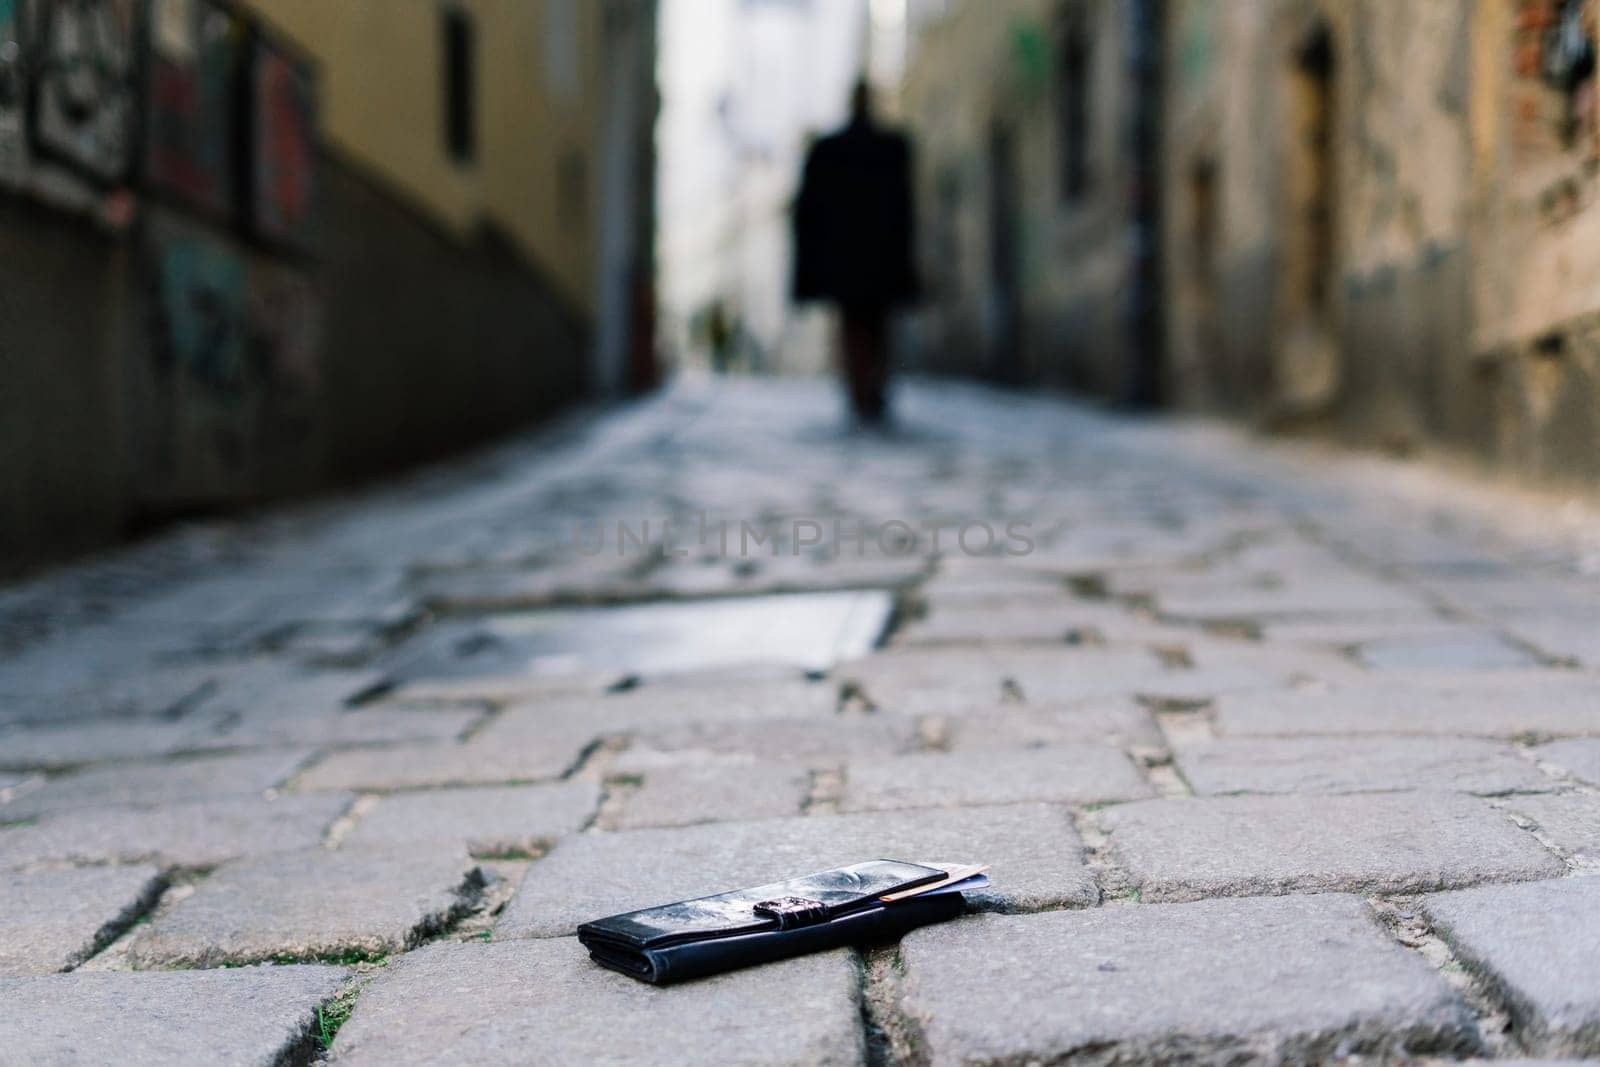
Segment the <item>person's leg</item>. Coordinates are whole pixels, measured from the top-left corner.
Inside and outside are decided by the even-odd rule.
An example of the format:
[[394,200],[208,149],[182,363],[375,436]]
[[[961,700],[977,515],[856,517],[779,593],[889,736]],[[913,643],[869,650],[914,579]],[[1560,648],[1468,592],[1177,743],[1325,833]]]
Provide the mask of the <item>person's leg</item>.
[[878,307],[870,312],[867,330],[868,337],[863,370],[863,388],[867,418],[875,422],[883,419],[886,413],[886,393],[889,354],[887,313]]
[[864,421],[876,421],[884,415],[887,369],[887,335],[886,316],[882,308],[847,308],[842,309],[845,373],[855,414]]
[[866,374],[870,361],[870,317],[856,308],[842,307],[841,314],[843,373],[850,396],[852,408],[858,418],[864,417],[868,401],[869,384]]

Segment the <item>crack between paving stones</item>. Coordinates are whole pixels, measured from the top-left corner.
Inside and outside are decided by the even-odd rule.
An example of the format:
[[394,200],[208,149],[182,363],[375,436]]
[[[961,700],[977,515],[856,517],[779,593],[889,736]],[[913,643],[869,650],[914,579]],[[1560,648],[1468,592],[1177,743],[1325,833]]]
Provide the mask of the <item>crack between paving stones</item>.
[[1534,1051],[1523,1042],[1503,991],[1498,991],[1484,970],[1468,965],[1426,918],[1419,907],[1420,898],[1406,895],[1375,895],[1364,899],[1371,914],[1398,946],[1419,958],[1462,998],[1471,1014],[1485,1056],[1492,1059],[1517,1058]]
[[[300,1067],[304,1065],[328,1063],[333,1043],[337,1033],[353,1014],[362,993],[379,971],[387,965],[386,961],[364,965],[326,1000],[318,1004],[310,1020],[302,1044],[291,1053],[280,1057],[276,1067]],[[309,1040],[309,1048],[304,1045],[304,1040]]]
[[163,898],[172,885],[166,872],[160,872],[141,891],[140,896],[117,916],[100,927],[95,933],[87,951],[75,955],[61,972],[75,971],[94,960],[154,915]]
[[928,1061],[926,1042],[919,1024],[902,1009],[899,993],[899,978],[905,971],[900,945],[864,946],[854,950],[859,974],[859,1005],[866,1067],[920,1067]]
[[[1095,816],[1096,808],[1075,808],[1068,811],[1083,848],[1084,863],[1095,883],[1099,900],[1090,906],[1115,905],[1140,902],[1139,887],[1134,884],[1132,878],[1115,865],[1111,857],[1108,834],[1101,829]],[[1045,910],[1063,910],[1054,908]]]
[[[1512,810],[1504,797],[1484,798],[1489,807],[1503,815],[1517,827],[1528,833],[1565,866],[1569,875],[1590,875],[1600,871],[1600,861],[1579,859],[1557,844],[1535,820]],[[1574,790],[1569,793],[1528,794],[1534,796],[1590,795],[1584,790]]]

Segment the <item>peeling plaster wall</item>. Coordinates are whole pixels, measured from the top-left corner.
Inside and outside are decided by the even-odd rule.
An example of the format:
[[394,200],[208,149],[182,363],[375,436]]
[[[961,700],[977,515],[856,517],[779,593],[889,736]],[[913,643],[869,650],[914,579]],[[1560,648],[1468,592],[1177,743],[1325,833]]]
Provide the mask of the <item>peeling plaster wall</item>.
[[[1111,0],[967,0],[922,33],[907,74],[903,97],[907,126],[916,143],[920,244],[927,300],[913,320],[914,358],[926,369],[1080,388],[1109,396],[1120,383],[1123,344],[1122,299],[1127,277],[1127,217],[1126,84],[1123,13]],[[1081,11],[1085,35],[1086,185],[1079,196],[1064,196],[1062,174],[1062,19],[1069,10]],[[1015,179],[1009,201],[1015,244],[1015,358],[1009,362],[1002,350],[1008,325],[1007,297],[996,282],[994,130],[998,125],[1010,133]]]
[[[1169,0],[1165,252],[1169,394],[1183,407],[1231,411],[1274,425],[1320,428],[1353,443],[1404,450],[1435,445],[1523,477],[1547,480],[1591,479],[1600,474],[1600,210],[1600,137],[1593,78],[1558,89],[1543,74],[1551,26],[1567,7],[1562,0]],[[1333,238],[1321,257],[1308,247],[1303,219],[1308,200],[1308,127],[1298,51],[1321,19],[1332,44],[1329,208]],[[1320,262],[1338,282],[1316,314],[1307,314],[1307,280]],[[1578,0],[1569,11],[1594,38],[1594,0]]]
[[[1437,447],[1524,479],[1567,482],[1600,479],[1600,98],[1591,62],[1562,65],[1573,40],[1595,42],[1600,0],[1165,0],[1162,174],[1163,393],[1176,407],[1227,412],[1265,426],[1325,433],[1354,444],[1402,451]],[[1125,373],[1130,233],[1127,24],[1122,6],[1089,0],[963,2],[923,39],[907,85],[908,114],[921,141],[922,198],[931,301],[918,333],[931,366],[993,374],[996,297],[991,275],[987,131],[996,118],[1013,128],[1018,146],[1022,367],[1026,379],[1112,396]],[[1037,26],[1057,71],[1062,20],[1078,9],[1090,14],[1091,185],[1079,201],[1060,197],[1060,81],[1029,85],[1015,57],[1017,26]],[[1555,34],[1563,18],[1579,33]]]

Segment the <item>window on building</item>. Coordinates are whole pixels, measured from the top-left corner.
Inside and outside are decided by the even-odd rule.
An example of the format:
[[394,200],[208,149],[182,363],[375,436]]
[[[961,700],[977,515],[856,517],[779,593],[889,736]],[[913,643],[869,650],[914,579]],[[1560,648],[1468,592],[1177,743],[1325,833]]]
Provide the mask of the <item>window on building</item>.
[[1090,44],[1086,10],[1083,4],[1074,0],[1063,7],[1060,17],[1057,46],[1056,108],[1058,124],[1059,177],[1061,200],[1069,203],[1080,199],[1087,193],[1089,185],[1090,69]]
[[446,146],[451,159],[459,163],[469,163],[475,158],[476,144],[476,68],[475,29],[469,13],[458,8],[450,8],[443,11],[445,119]]

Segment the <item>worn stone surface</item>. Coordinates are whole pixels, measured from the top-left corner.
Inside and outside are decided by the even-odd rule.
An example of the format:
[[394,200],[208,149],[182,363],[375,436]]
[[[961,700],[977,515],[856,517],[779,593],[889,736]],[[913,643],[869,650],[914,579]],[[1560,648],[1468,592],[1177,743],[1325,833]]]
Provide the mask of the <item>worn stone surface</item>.
[[914,750],[918,742],[918,724],[914,717],[881,712],[866,714],[834,714],[764,720],[757,722],[685,722],[663,727],[642,729],[634,735],[630,752],[651,752],[686,760],[728,755],[747,755],[769,760],[820,766],[840,763],[852,758],[892,756]]
[[34,823],[0,831],[0,866],[19,867],[42,862],[123,863],[151,862],[162,866],[209,867],[239,856],[289,851],[316,846],[331,823],[349,807],[353,797],[342,792],[303,797],[281,797],[270,801],[259,798],[220,798],[183,804],[77,810],[44,817]]
[[103,972],[0,979],[0,1048],[9,1062],[45,1066],[114,1063],[136,1066],[177,1063],[257,1065],[264,1067],[307,1059],[313,1050],[318,1007],[333,998],[346,978],[344,970],[323,965],[158,973]]
[[883,653],[841,666],[836,672],[846,682],[859,687],[879,709],[910,714],[960,713],[1019,698],[1031,703],[1064,703],[1110,696],[1135,694],[1168,681],[1159,659],[1145,650],[1076,648],[1063,644],[1060,649],[997,647],[984,650],[956,649],[915,649]]
[[1507,745],[1482,739],[1462,738],[1315,738],[1230,739],[1178,749],[1175,756],[1179,769],[1197,794],[1260,793],[1344,793],[1418,789],[1457,791],[1483,795],[1549,791],[1556,783]]
[[42,774],[26,772],[0,772],[0,805],[8,803],[23,792],[37,788],[44,784],[45,779]]
[[745,722],[802,717],[825,718],[835,710],[838,702],[837,688],[829,683],[793,680],[707,682],[703,684],[648,682],[624,691],[607,694],[595,700],[532,703],[513,706],[480,734],[484,739],[519,738],[535,735],[555,724],[573,720],[584,722],[596,733],[618,733],[688,722]]
[[588,729],[568,730],[553,728],[549,733],[515,744],[504,738],[478,738],[462,743],[412,744],[327,752],[294,780],[291,787],[300,791],[338,789],[379,792],[428,787],[533,782],[557,779],[574,767],[597,735]]
[[720,761],[657,766],[637,756],[619,762],[613,773],[639,784],[627,789],[619,811],[607,825],[619,829],[689,825],[706,822],[759,819],[800,814],[810,794],[810,773],[793,765],[738,761],[734,757]]
[[869,811],[908,808],[943,808],[1038,801],[1085,804],[1136,799],[1153,795],[1150,787],[1127,756],[1118,749],[1104,744],[1068,744],[1018,750],[996,749],[972,750],[955,753],[924,753],[888,759],[852,762],[848,768],[841,806],[844,810]]
[[1189,900],[1205,896],[1340,890],[1407,892],[1556,876],[1563,865],[1532,836],[1477,798],[1450,794],[1412,793],[1313,797],[1227,797],[1150,801],[1110,808],[1098,814],[1116,860],[1147,901]]
[[233,861],[215,870],[192,894],[139,930],[128,947],[130,961],[140,968],[205,967],[259,962],[381,956],[406,949],[426,934],[443,929],[474,904],[483,878],[464,850],[345,848],[335,851],[320,849]]
[[534,785],[431,790],[385,796],[356,826],[347,840],[353,846],[403,846],[411,843],[448,841],[462,843],[473,855],[485,857],[536,854],[548,848],[555,840],[584,826],[595,813],[600,797],[599,785],[587,780]]
[[941,746],[955,751],[1001,748],[1030,748],[1089,742],[1098,742],[1120,747],[1154,749],[1165,743],[1149,711],[1132,701],[1096,701],[1074,707],[1057,708],[1046,705],[999,705],[991,711],[941,717],[938,728]]
[[1539,761],[1559,770],[1591,786],[1600,786],[1600,739],[1573,739],[1545,744],[1534,749],[1534,755]]
[[567,838],[531,867],[495,931],[496,939],[557,936],[570,933],[583,921],[646,906],[715,893],[733,886],[756,885],[869,858],[989,863],[995,888],[989,894],[969,894],[983,906],[1015,908],[1094,904],[1100,892],[1084,861],[1081,842],[1065,809],[1043,804],[946,811],[917,811],[832,815],[609,833],[588,833]]
[[[0,871],[27,878],[130,862],[157,868],[176,884],[153,912],[79,971],[240,956],[389,952],[458,903],[465,862],[497,875],[443,940],[498,940],[395,952],[377,979],[403,974],[410,952],[438,953],[409,1007],[373,1024],[351,1057],[603,1059],[611,1042],[626,1059],[738,1062],[764,1055],[828,1059],[814,1032],[848,1037],[847,1058],[897,1062],[872,1027],[898,1018],[885,1001],[859,1014],[846,965],[844,1011],[781,991],[740,1000],[770,968],[670,990],[573,984],[593,968],[538,945],[589,918],[880,856],[991,863],[995,886],[972,902],[979,911],[1025,912],[1047,932],[1084,922],[1085,935],[975,936],[972,949],[919,976],[927,1003],[952,984],[924,1030],[1014,1042],[1015,1062],[1052,1061],[1078,1025],[1110,1037],[1075,1048],[1076,1060],[1400,1058],[1426,1050],[1428,1015],[1358,937],[1314,911],[1289,923],[1232,917],[1292,913],[1312,889],[1415,894],[1600,871],[1591,748],[1600,733],[1593,523],[1535,500],[1441,481],[1426,463],[1355,462],[1189,424],[1133,423],[1022,394],[905,381],[889,433],[840,432],[834,392],[793,379],[774,387],[736,376],[703,393],[685,385],[395,484],[271,516],[200,526],[0,589]],[[803,517],[854,528],[942,518],[1026,523],[1030,549],[975,558],[923,542],[901,559],[879,545],[770,546],[742,558],[699,543],[686,559],[646,552],[595,560],[572,548],[573,524],[651,518],[690,535],[701,517],[787,528]],[[687,599],[826,590],[896,591],[902,626],[877,651],[784,621],[809,666],[859,656],[819,676],[774,660],[774,636],[740,624],[701,632],[694,621],[744,616]],[[1161,899],[1210,895],[1225,901],[1193,937],[1153,933],[1143,969],[1110,971],[1142,942],[1086,931],[1159,920]],[[537,603],[565,610],[568,597],[634,609],[581,617],[613,634],[569,655],[528,635],[580,617],[487,615]],[[646,656],[615,624],[644,616],[686,620]],[[191,1041],[251,1016],[166,1015],[164,1037]],[[1385,898],[1367,904],[1410,946],[1420,903]],[[1060,1000],[1054,975],[1093,964],[1084,996]],[[1020,978],[965,992],[962,975],[993,963]],[[867,987],[885,993],[895,961],[888,952],[867,959]],[[153,1058],[225,1063],[167,1039]],[[138,1013],[132,1001],[83,1015],[96,1027]],[[1440,969],[1442,946],[1425,938],[1405,958]],[[1496,1059],[1523,1049],[1482,1019]],[[86,892],[74,939],[104,923]],[[942,1057],[984,1059],[984,1046],[944,1043]],[[712,668],[702,638],[747,665]],[[1075,954],[1101,936],[1124,956]],[[849,812],[891,802],[929,807]]]
[[1385,734],[1419,736],[1480,736],[1513,738],[1531,736],[1600,735],[1600,715],[1594,714],[1600,697],[1600,677],[1565,671],[1531,671],[1523,672],[1472,672],[1452,678],[1427,675],[1314,691],[1232,693],[1217,698],[1215,717],[1217,732],[1224,735],[1289,736]]
[[1485,887],[1431,896],[1424,901],[1424,911],[1464,964],[1485,979],[1508,1006],[1519,1037],[1533,1049],[1548,1054],[1600,1054],[1600,970],[1594,963],[1600,956],[1600,877],[1582,877],[1512,886]]
[[1359,899],[1341,894],[1109,908],[1023,916],[979,916],[911,932],[901,944],[904,975],[891,982],[888,998],[907,1020],[913,1043],[933,1064],[1062,1062],[1079,1055],[1091,1062],[1317,1062],[1356,1054],[1383,1057],[1474,1051],[1479,1043],[1470,1013],[1457,995],[1421,960],[1392,943]]
[[1179,592],[1159,592],[1156,599],[1160,613],[1167,617],[1191,619],[1264,619],[1315,616],[1373,614],[1427,610],[1427,603],[1415,593],[1349,571],[1339,576],[1320,574],[1314,579],[1255,585],[1225,583],[1209,588],[1197,584]]
[[962,711],[991,706],[1009,698],[1005,673],[988,653],[968,650],[911,650],[874,655],[836,668],[833,673],[850,689],[862,694],[869,703],[880,710],[909,715]]
[[190,716],[178,721],[133,720],[125,722],[96,720],[74,721],[58,725],[20,726],[0,731],[0,767],[54,770],[109,760],[153,758],[205,747],[215,734],[217,720],[209,716]]
[[295,713],[256,714],[206,739],[202,748],[241,748],[310,745],[357,745],[417,741],[443,741],[456,739],[484,719],[483,709],[467,705],[419,704],[380,704],[353,709],[343,708],[308,710]]
[[847,950],[799,958],[666,988],[657,988],[594,965],[574,937],[492,944],[440,943],[407,955],[371,982],[334,1044],[335,1062],[351,1064],[428,1064],[443,1061],[477,1064],[574,1063],[725,1063],[785,1065],[852,1065],[864,1062],[865,1052],[860,1024],[858,967]]
[[1020,602],[1001,600],[989,603],[932,604],[925,617],[911,622],[895,635],[895,645],[904,647],[957,645],[965,647],[1022,643],[1068,645],[1088,637],[1105,635],[1107,629],[1124,630],[1134,622],[1128,610],[1108,604],[1074,604],[1058,591],[1055,604],[1047,604],[1031,598]]
[[59,972],[75,967],[107,944],[156,901],[165,884],[156,868],[147,866],[43,870],[35,873],[0,873],[0,977]]
[[163,804],[213,797],[262,793],[285,782],[311,756],[307,750],[275,750],[269,752],[112,765],[76,772],[48,779],[44,785],[0,807],[0,820],[13,821],[67,809],[140,804]]
[[1467,631],[1454,633],[1389,638],[1364,644],[1359,651],[1359,660],[1375,669],[1431,669],[1454,670],[1534,666],[1538,661],[1527,652],[1492,633]]
[[1531,796],[1510,798],[1507,803],[1507,809],[1531,821],[1541,835],[1565,856],[1586,869],[1600,871],[1600,796],[1589,794],[1569,794],[1557,796]]
[[68,721],[112,723],[157,721],[188,709],[216,688],[216,671],[207,667],[174,667],[141,661],[139,636],[124,626],[103,625],[63,637],[61,641],[34,648],[0,665],[0,723],[57,726]]

